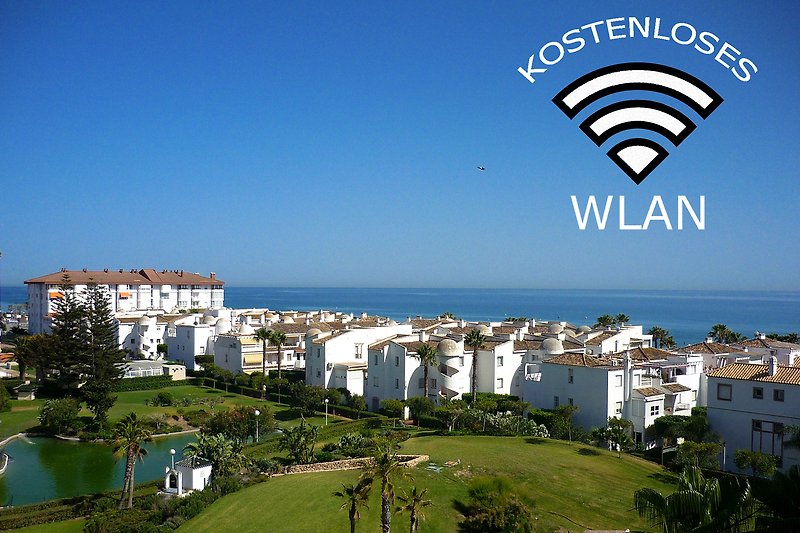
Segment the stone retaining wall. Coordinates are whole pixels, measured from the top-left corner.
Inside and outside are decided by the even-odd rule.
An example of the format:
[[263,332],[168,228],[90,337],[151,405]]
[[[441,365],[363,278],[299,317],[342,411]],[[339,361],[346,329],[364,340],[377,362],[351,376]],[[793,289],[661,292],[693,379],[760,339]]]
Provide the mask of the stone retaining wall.
[[[313,472],[347,470],[360,469],[370,462],[372,458],[358,458],[319,463],[299,465],[294,465],[286,468],[284,474],[295,474]],[[397,460],[407,467],[411,468],[422,462],[430,460],[428,455],[397,455]]]

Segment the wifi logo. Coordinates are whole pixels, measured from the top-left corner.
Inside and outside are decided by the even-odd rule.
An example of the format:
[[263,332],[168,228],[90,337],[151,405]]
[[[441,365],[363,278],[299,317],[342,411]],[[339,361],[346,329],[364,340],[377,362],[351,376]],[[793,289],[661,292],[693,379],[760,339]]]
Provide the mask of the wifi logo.
[[[624,91],[649,91],[667,95],[685,104],[704,120],[724,101],[720,95],[696,77],[675,68],[653,63],[632,62],[608,66],[586,74],[568,85],[553,98],[553,102],[572,120],[584,109],[603,98]],[[613,136],[633,129],[643,129],[655,132],[664,137],[676,147],[696,129],[696,124],[680,110],[657,101],[640,99],[631,99],[612,103],[591,114],[580,124],[580,128],[597,146],[601,146]],[[667,149],[651,139],[634,137],[620,141],[608,150],[607,154],[638,186],[669,154]]]

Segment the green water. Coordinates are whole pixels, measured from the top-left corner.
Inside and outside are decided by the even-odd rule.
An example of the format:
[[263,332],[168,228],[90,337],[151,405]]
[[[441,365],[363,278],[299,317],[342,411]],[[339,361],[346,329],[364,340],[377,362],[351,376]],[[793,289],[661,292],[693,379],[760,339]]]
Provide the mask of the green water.
[[[60,498],[106,491],[122,488],[125,458],[115,463],[110,446],[100,443],[81,443],[49,438],[15,439],[3,449],[11,458],[5,474],[0,477],[0,505],[12,504],[16,506]],[[177,450],[176,460],[181,459],[181,450],[188,443],[197,439],[193,433],[161,438],[143,444],[148,453],[143,462],[136,465],[134,480],[138,483],[163,478],[165,470],[170,464],[170,447]]]

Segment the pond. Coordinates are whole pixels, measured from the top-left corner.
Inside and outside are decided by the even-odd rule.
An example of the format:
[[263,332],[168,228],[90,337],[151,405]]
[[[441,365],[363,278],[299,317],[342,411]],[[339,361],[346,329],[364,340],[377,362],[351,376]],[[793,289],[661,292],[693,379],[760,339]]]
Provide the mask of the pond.
[[[3,450],[11,457],[5,475],[0,476],[0,505],[22,505],[122,488],[124,474],[125,458],[115,462],[110,446],[102,443],[74,442],[51,438],[36,437],[13,439]],[[196,440],[196,434],[184,434],[175,436],[159,438],[143,444],[148,453],[141,464],[137,462],[135,470],[135,480],[136,484],[163,478],[166,467],[170,465],[170,448],[176,449],[176,461],[182,457],[182,449],[188,443]]]

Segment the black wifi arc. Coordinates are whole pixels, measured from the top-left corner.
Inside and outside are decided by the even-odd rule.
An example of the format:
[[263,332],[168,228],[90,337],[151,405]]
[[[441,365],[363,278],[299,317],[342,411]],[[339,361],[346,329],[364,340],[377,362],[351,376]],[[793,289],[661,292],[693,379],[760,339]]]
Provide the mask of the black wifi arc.
[[[608,66],[589,73],[572,82],[553,98],[553,102],[571,119],[575,118],[582,110],[606,96],[625,91],[650,91],[667,95],[684,103],[705,120],[724,101],[717,93],[702,81],[689,74],[669,66],[651,63],[634,62]],[[696,129],[695,123],[679,110],[661,102],[639,99],[632,99],[613,103],[594,112],[580,124],[580,128],[598,147],[615,135],[634,129],[644,129],[655,132],[663,136],[677,147]],[[640,138],[622,140],[606,153],[636,184],[640,183],[670,154],[664,147],[652,140]]]

